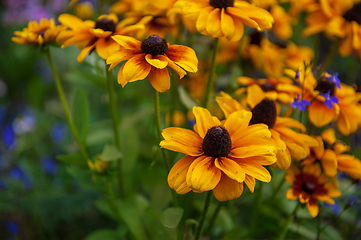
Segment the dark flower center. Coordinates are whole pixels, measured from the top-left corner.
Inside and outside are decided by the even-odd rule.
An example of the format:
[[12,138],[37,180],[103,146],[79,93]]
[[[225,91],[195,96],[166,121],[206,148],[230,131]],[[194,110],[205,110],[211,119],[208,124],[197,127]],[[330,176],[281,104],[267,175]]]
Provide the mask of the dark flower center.
[[232,144],[230,136],[227,130],[222,127],[218,126],[217,127],[213,127],[208,130],[203,140],[202,145],[202,149],[205,155],[210,156],[215,158],[224,157],[229,156],[227,155],[231,152]]
[[277,115],[276,106],[274,101],[269,99],[264,99],[254,107],[251,112],[252,112],[252,117],[250,121],[249,125],[257,124],[258,123],[262,123],[266,124],[269,128],[273,127],[276,121]]
[[260,46],[261,41],[263,37],[263,34],[257,31],[254,32],[250,35],[251,39],[250,44],[254,44]]
[[330,91],[330,96],[334,95],[335,93],[335,88],[336,86],[334,82],[330,81],[324,79],[324,77],[321,77],[318,81],[318,83],[314,90],[318,90],[319,92],[324,94],[328,94],[328,91]]
[[157,35],[151,35],[141,43],[141,51],[146,54],[150,54],[153,56],[160,55],[164,55],[168,50],[168,46],[166,40],[161,38]]
[[97,20],[95,25],[95,29],[101,29],[105,31],[110,31],[114,33],[116,29],[116,24],[111,20],[105,17],[104,18]]
[[361,24],[361,3],[357,3],[359,4],[355,4],[351,9],[346,12],[343,16],[346,20],[351,22],[352,21],[356,21],[360,26]]
[[314,182],[305,182],[303,183],[302,184],[302,190],[307,193],[309,194],[313,194],[316,190],[316,186]]
[[330,145],[327,141],[323,140],[322,140],[324,145],[324,149],[328,149],[331,148],[331,143]]
[[261,85],[260,87],[261,87],[263,91],[271,91],[275,90],[275,87],[273,86],[271,82],[267,81],[267,82]]
[[226,9],[228,7],[233,7],[234,5],[234,0],[210,0],[209,2],[211,6],[215,8],[219,8],[222,9],[222,8]]

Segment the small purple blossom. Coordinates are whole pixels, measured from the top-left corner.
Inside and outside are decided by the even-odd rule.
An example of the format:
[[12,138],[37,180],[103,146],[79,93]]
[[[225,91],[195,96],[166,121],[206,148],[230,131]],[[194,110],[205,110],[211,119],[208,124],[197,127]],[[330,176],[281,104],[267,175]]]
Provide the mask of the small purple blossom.
[[46,173],[50,175],[54,175],[56,173],[58,166],[55,160],[47,156],[46,156],[44,157],[43,157],[41,162],[42,166],[42,167],[45,172]]
[[328,90],[327,94],[321,93],[319,94],[325,98],[324,104],[330,109],[334,108],[333,107],[333,103],[339,104],[338,103],[339,101],[337,97],[333,95],[330,95],[330,90]]
[[291,107],[294,109],[299,108],[302,112],[306,111],[306,106],[309,106],[310,104],[310,102],[308,100],[304,99],[300,99],[300,94],[297,94],[297,98],[291,103]]
[[300,77],[299,70],[297,70],[295,74],[295,79],[299,79]]
[[334,73],[336,74],[326,77],[327,82],[328,81],[330,81],[334,82],[337,88],[341,89],[340,82],[341,82],[339,78],[338,77],[338,73]]

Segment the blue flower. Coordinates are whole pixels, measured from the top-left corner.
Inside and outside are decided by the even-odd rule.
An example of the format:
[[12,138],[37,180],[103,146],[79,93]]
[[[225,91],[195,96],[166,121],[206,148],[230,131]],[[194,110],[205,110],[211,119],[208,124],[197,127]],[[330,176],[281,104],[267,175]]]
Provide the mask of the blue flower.
[[326,202],[324,202],[324,205],[331,208],[334,213],[335,214],[337,215],[341,213],[341,206],[340,208],[339,204],[337,200],[335,200],[335,204],[330,204]]
[[15,147],[16,143],[16,139],[15,132],[13,128],[12,123],[8,124],[7,124],[3,131],[1,135],[2,140],[6,145],[8,148],[12,148]]
[[41,162],[43,169],[46,173],[50,175],[54,175],[56,173],[58,166],[55,160],[49,157],[43,157],[42,161]]
[[309,106],[310,104],[310,102],[308,100],[304,99],[300,99],[300,94],[297,94],[297,98],[291,103],[291,107],[294,109],[298,108],[302,111],[306,111],[306,106]]
[[32,188],[33,183],[31,179],[26,175],[20,167],[16,167],[11,170],[10,171],[10,177],[18,181],[22,181],[25,187],[29,189]]
[[331,97],[330,94],[330,90],[328,90],[327,94],[321,93],[319,94],[325,98],[324,104],[330,109],[334,108],[333,107],[333,103],[339,104],[338,103],[339,101],[337,97],[333,95]]
[[299,79],[300,76],[299,71],[298,69],[295,74],[295,79]]
[[340,89],[341,88],[340,83],[341,82],[338,77],[338,73],[333,74],[335,75],[328,76],[325,78],[326,80],[331,81],[335,83],[336,87]]
[[8,221],[6,224],[6,226],[8,230],[12,235],[16,235],[19,234],[19,228],[18,224],[14,221]]
[[66,127],[63,123],[57,123],[53,125],[51,132],[51,137],[55,144],[56,143],[61,143],[64,139],[65,135]]

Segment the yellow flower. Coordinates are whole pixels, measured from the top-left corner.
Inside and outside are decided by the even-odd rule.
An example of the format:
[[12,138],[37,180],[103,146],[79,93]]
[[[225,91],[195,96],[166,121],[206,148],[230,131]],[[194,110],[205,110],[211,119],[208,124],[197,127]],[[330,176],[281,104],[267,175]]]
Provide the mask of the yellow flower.
[[308,36],[316,33],[323,32],[328,36],[332,38],[337,38],[343,40],[340,45],[338,51],[343,56],[349,56],[353,50],[357,52],[361,53],[361,17],[360,12],[361,4],[356,0],[345,1],[339,0],[326,0],[316,4],[318,7],[314,7],[306,17],[307,26],[303,32],[304,36]]
[[261,8],[256,7],[245,1],[235,0],[226,0],[222,1],[214,0],[180,0],[175,3],[175,7],[181,8],[184,16],[196,22],[196,26],[199,32],[205,35],[209,35],[216,38],[221,37],[225,37],[229,40],[234,41],[240,40],[244,32],[244,24],[260,31],[271,28],[274,21],[271,14],[267,11]]
[[46,19],[40,19],[39,23],[35,21],[31,21],[28,23],[28,27],[25,28],[21,31],[16,31],[13,33],[17,36],[13,37],[12,36],[12,41],[19,44],[30,44],[41,45],[55,41],[55,40],[59,33],[66,29],[65,28],[64,26],[55,26],[54,19],[52,18],[48,20]]
[[355,179],[361,180],[361,162],[359,159],[352,155],[346,154],[343,152],[349,151],[350,147],[342,143],[338,140],[336,138],[334,129],[330,128],[323,131],[321,135],[323,140],[327,146],[329,150],[333,149],[337,163],[337,169],[340,171],[344,172],[350,176],[351,177]]
[[287,191],[286,196],[289,200],[299,200],[303,204],[307,203],[307,208],[309,212],[312,217],[317,217],[319,210],[317,201],[321,201],[326,202],[330,204],[335,204],[335,202],[332,198],[341,196],[341,192],[337,188],[334,183],[328,182],[329,178],[325,175],[321,174],[321,168],[317,163],[312,165],[307,165],[301,170],[293,165],[287,170],[287,174],[286,179],[293,187]]
[[109,70],[113,68],[121,62],[125,60],[129,60],[123,64],[118,73],[118,82],[123,87],[129,82],[141,80],[147,77],[154,88],[160,92],[164,92],[170,88],[170,78],[167,66],[175,70],[181,78],[188,72],[196,72],[198,69],[198,60],[193,49],[180,45],[171,45],[157,35],[152,35],[142,42],[139,41],[131,37],[122,36],[118,35],[111,38],[120,45],[120,49],[112,54],[107,60],[107,64],[111,64]]
[[278,5],[273,5],[270,10],[270,12],[274,20],[273,28],[272,29],[276,35],[282,39],[288,39],[292,37],[293,32],[292,25],[291,26],[292,19],[289,15],[284,9],[284,8]]
[[361,123],[361,104],[359,103],[361,99],[361,94],[356,92],[354,88],[343,83],[340,84],[341,88],[339,90],[337,87],[336,91],[335,96],[337,96],[339,100],[339,104],[340,110],[337,120],[337,125],[338,129],[342,135],[347,136],[356,131]]
[[195,192],[201,192],[213,190],[215,197],[220,201],[225,201],[237,198],[242,194],[244,181],[253,193],[255,182],[255,178],[264,182],[270,182],[271,176],[269,173],[262,165],[268,165],[273,164],[276,160],[274,145],[269,141],[270,135],[266,125],[262,124],[256,124],[249,127],[249,122],[252,117],[252,113],[243,110],[232,113],[222,124],[217,118],[212,116],[207,109],[199,107],[194,107],[193,112],[195,116],[196,122],[194,126],[194,131],[173,127],[164,129],[162,133],[164,140],[160,143],[160,147],[186,154],[186,156],[180,159],[173,167],[168,176],[168,185],[179,194],[184,194],[192,190]]
[[94,6],[91,0],[87,1],[71,0],[69,4],[68,3],[68,8],[73,8],[73,11],[75,15],[84,20],[93,18],[94,12]]
[[[276,145],[277,149],[277,160],[274,167],[286,169],[291,165],[291,156],[298,161],[307,157],[310,152],[310,146],[317,146],[319,142],[307,135],[302,133],[298,133],[290,128],[300,129],[304,133],[306,129],[303,124],[291,118],[282,117],[278,117],[276,111],[276,107],[273,101],[268,99],[263,99],[254,106],[252,110],[253,115],[252,116],[251,124],[258,123],[266,123],[271,133],[271,137],[270,141]],[[226,94],[223,94],[223,97],[216,97],[217,102],[227,117],[234,112],[246,108],[242,107],[240,103]]]
[[98,156],[96,160],[94,162],[90,160],[87,161],[89,167],[92,171],[100,173],[100,174],[105,172],[108,168],[109,167],[109,163],[108,161],[104,161]]
[[67,47],[75,43],[78,48],[82,49],[77,58],[79,62],[83,61],[85,57],[95,49],[98,54],[101,58],[106,59],[114,52],[119,49],[119,45],[110,36],[122,35],[126,35],[138,29],[144,28],[144,25],[139,24],[137,25],[128,26],[118,23],[118,18],[115,14],[101,15],[96,22],[89,20],[83,21],[77,17],[69,14],[61,14],[58,19],[61,24],[71,29],[61,32],[57,38],[57,42],[63,44],[62,47]]

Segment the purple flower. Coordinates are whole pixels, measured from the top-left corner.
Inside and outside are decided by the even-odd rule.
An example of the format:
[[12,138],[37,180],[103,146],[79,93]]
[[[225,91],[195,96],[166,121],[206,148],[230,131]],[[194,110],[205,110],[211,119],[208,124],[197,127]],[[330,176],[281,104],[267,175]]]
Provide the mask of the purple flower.
[[335,204],[330,204],[326,202],[324,202],[324,205],[331,208],[334,213],[335,214],[337,215],[341,213],[341,208],[337,200],[335,200]]
[[326,80],[331,81],[335,83],[336,87],[340,89],[341,88],[340,83],[341,82],[338,77],[338,73],[334,73],[336,74],[326,77]]
[[306,111],[306,106],[309,106],[310,104],[310,102],[308,100],[304,99],[300,99],[300,94],[297,94],[297,98],[291,103],[291,107],[294,109],[298,108],[302,111]]
[[32,188],[33,183],[31,179],[26,175],[20,167],[17,167],[10,170],[10,177],[18,181],[22,181],[25,187],[29,189]]
[[1,134],[2,141],[5,143],[8,148],[13,149],[16,145],[16,138],[12,123],[8,124],[7,125]]
[[325,98],[324,104],[330,109],[334,108],[333,107],[333,103],[339,104],[338,103],[339,101],[337,97],[333,95],[331,97],[330,92],[330,90],[328,90],[327,94],[321,93],[319,94]]
[[299,71],[300,70],[297,70],[295,75],[295,79],[299,79],[300,76]]
[[16,235],[19,234],[19,228],[18,224],[14,221],[8,221],[6,224],[8,230],[12,235]]

